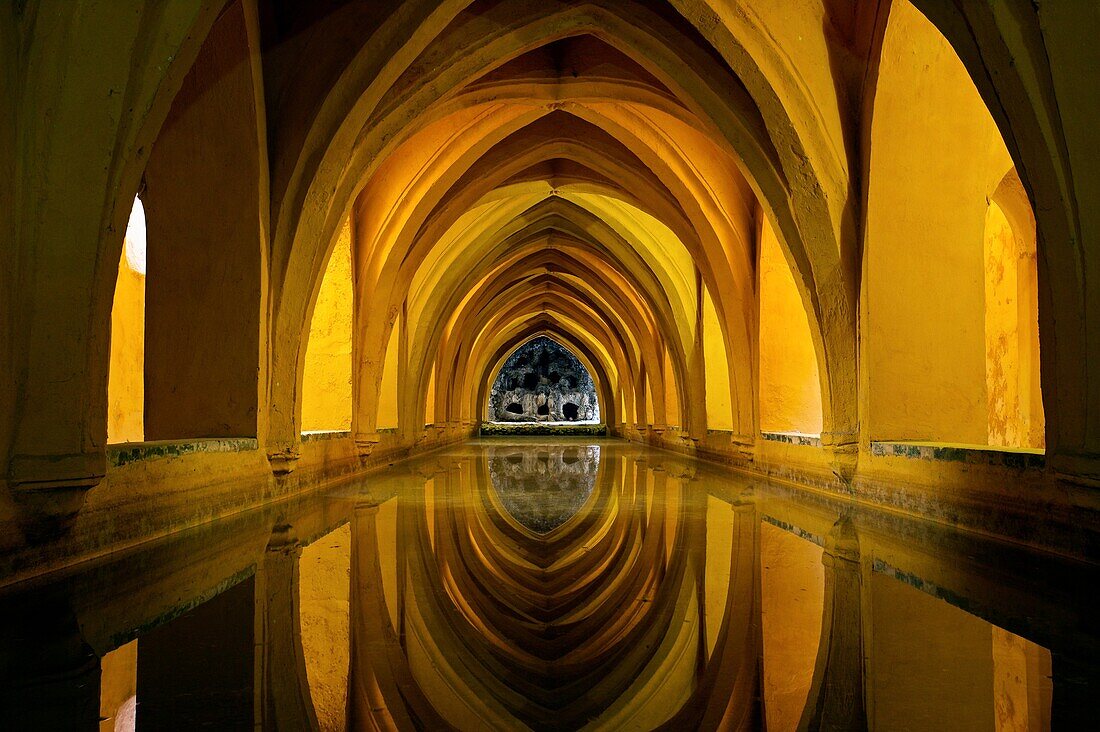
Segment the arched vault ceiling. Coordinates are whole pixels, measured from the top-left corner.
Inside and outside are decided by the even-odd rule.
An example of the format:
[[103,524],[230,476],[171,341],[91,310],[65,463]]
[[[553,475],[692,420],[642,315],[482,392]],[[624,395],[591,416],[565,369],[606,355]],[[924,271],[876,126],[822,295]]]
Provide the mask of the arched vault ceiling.
[[[808,313],[822,380],[826,429],[853,430],[854,384],[847,379],[834,394],[829,361],[854,362],[854,284],[845,278],[837,240],[848,189],[844,145],[828,139],[834,127],[797,127],[785,115],[819,78],[800,80],[769,46],[770,19],[746,14],[735,25],[753,39],[732,39],[711,27],[714,12],[702,5],[600,0],[585,2],[404,3],[396,16],[372,15],[363,9],[322,12],[301,27],[284,18],[279,30],[296,38],[280,50],[286,56],[317,51],[315,70],[275,57],[276,78],[267,81],[280,142],[273,166],[273,271],[276,338],[294,341],[307,329],[322,267],[341,224],[352,215],[356,298],[356,430],[373,431],[388,347],[399,340],[404,370],[399,422],[419,423],[429,382],[437,372],[489,368],[498,352],[545,325],[546,317],[582,347],[618,400],[635,398],[662,414],[673,394],[685,427],[706,430],[702,321],[704,296],[714,304],[726,362],[711,367],[729,371],[734,432],[754,432],[756,242],[762,214],[779,236]],[[470,420],[479,409],[472,394],[435,396],[436,419]],[[301,384],[303,349],[273,358],[273,383]],[[314,28],[348,22],[372,29],[359,49],[348,34],[336,31],[332,48],[320,49]],[[311,74],[325,80],[324,92],[297,90]],[[467,372],[462,389],[485,383],[485,373]]]

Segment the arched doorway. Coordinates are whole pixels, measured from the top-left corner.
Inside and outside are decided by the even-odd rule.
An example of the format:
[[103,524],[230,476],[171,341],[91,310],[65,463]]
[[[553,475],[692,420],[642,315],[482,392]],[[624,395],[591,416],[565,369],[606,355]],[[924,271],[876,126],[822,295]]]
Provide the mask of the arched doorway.
[[490,421],[523,423],[538,422],[599,423],[600,409],[593,379],[579,359],[566,348],[547,336],[539,336],[520,346],[503,364],[495,379],[489,395],[488,412]]

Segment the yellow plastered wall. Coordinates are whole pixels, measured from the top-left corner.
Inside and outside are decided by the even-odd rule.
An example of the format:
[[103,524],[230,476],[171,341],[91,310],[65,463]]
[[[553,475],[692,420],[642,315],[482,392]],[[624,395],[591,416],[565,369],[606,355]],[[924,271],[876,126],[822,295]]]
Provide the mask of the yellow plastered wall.
[[435,420],[435,402],[436,398],[435,387],[435,372],[433,368],[429,380],[426,398],[426,405],[424,423],[426,426],[434,424]]
[[111,321],[110,367],[108,383],[108,443],[141,442],[144,438],[144,372],[145,298],[146,276],[132,267],[126,249],[132,245],[129,241],[124,245],[114,296]]
[[733,430],[733,421],[731,399],[729,366],[724,339],[715,306],[709,292],[704,289],[703,293],[704,307],[703,335],[706,378],[706,403],[707,425],[709,429],[722,430]]
[[986,358],[988,401],[988,442],[992,445],[1021,445],[1020,393],[1019,388],[1019,329],[1017,299],[1017,267],[1016,240],[1007,218],[996,203],[989,203],[985,231]]
[[341,229],[320,288],[311,325],[306,354],[302,399],[302,431],[350,430],[352,411],[352,340],[353,292],[351,258],[351,228],[349,219]]
[[645,425],[654,425],[654,411],[653,407],[654,399],[652,380],[646,374],[644,391],[645,401]]
[[820,434],[822,427],[822,406],[818,366],[806,312],[792,274],[774,232],[767,220],[762,224],[759,254],[760,321],[760,360],[759,375],[760,429],[765,432],[793,432],[807,434]]
[[392,329],[386,352],[378,402],[378,413],[376,425],[378,429],[396,428],[398,424],[398,368],[400,353],[400,321],[397,321]]
[[1037,284],[1034,235],[1017,235],[1001,207],[990,201],[987,212],[985,228],[986,375],[988,398],[988,441],[990,445],[1014,447],[1044,447],[1044,424],[1038,375],[1038,333],[1036,300]]
[[665,417],[667,425],[681,427],[685,424],[679,402],[679,396],[677,390],[677,380],[669,351],[665,349],[664,356]]
[[933,441],[984,445],[988,438],[986,372],[984,231],[988,200],[1012,163],[999,131],[957,55],[931,23],[907,1],[895,2],[883,45],[871,136],[866,236],[862,339],[866,354],[867,412],[871,439]]

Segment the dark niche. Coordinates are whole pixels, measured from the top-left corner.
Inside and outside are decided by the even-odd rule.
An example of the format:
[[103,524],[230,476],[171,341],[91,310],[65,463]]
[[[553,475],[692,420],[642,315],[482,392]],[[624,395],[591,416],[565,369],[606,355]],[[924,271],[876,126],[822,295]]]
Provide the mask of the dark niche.
[[592,377],[582,363],[566,348],[546,336],[538,336],[520,347],[506,360],[495,380],[489,395],[488,413],[491,422],[599,422],[600,412]]

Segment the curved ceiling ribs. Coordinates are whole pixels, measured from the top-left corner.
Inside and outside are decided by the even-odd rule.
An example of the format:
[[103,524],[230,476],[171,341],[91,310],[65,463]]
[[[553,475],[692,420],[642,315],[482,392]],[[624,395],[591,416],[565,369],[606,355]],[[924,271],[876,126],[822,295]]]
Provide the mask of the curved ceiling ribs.
[[[307,102],[296,130],[302,142],[298,160],[277,160],[274,196],[295,206],[276,205],[272,260],[278,295],[272,309],[277,341],[303,343],[296,353],[273,355],[271,443],[292,443],[297,431],[293,415],[304,367],[304,342],[322,267],[343,220],[353,217],[356,301],[353,429],[360,435],[376,432],[380,391],[390,342],[401,341],[403,378],[398,401],[399,429],[417,431],[427,421],[450,424],[481,419],[485,386],[505,353],[539,332],[562,339],[586,359],[617,424],[674,425],[695,436],[708,429],[702,337],[704,297],[713,304],[725,349],[733,433],[755,434],[755,243],[759,211],[770,218],[788,256],[806,307],[820,364],[825,432],[854,431],[854,385],[849,378],[832,385],[830,362],[854,353],[853,285],[843,274],[835,227],[834,183],[822,184],[803,148],[835,150],[823,142],[800,139],[821,130],[795,130],[768,79],[784,73],[759,47],[718,45],[699,32],[707,13],[681,14],[662,2],[597,2],[439,3],[433,12],[418,2],[377,30],[380,41],[395,44],[393,57],[368,79],[363,51],[344,48],[344,58],[317,72],[335,76],[327,96]],[[450,377],[428,396],[435,372]]]

